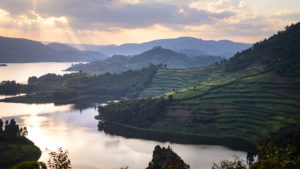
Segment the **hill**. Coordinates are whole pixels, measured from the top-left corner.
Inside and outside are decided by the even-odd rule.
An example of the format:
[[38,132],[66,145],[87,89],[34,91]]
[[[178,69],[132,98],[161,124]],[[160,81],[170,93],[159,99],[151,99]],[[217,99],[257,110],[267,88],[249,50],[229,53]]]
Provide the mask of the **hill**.
[[[300,23],[286,27],[286,31],[281,31],[266,40],[257,43],[247,50],[237,54],[231,59],[220,64],[194,69],[168,70],[159,70],[152,80],[152,84],[141,92],[140,97],[159,96],[163,93],[169,91],[169,92],[159,99],[154,99],[147,104],[143,104],[144,99],[134,101],[130,100],[111,104],[106,107],[99,109],[99,117],[109,122],[114,122],[131,126],[172,133],[193,135],[218,138],[234,138],[253,143],[257,142],[261,138],[269,136],[284,127],[293,128],[300,125],[300,81],[299,56],[300,50],[299,46],[300,42]],[[150,102],[153,107],[158,106],[157,111],[153,111],[149,106]],[[151,116],[152,111],[156,116]],[[151,117],[150,122],[146,117]],[[121,107],[127,107],[126,111]]]
[[39,42],[33,41],[31,40],[14,38],[0,37],[0,63],[11,63],[34,62],[62,62],[85,61],[89,61],[103,59],[104,55],[100,53],[94,52],[84,52],[73,49],[71,50],[58,51],[52,48],[51,45],[47,46]]
[[82,51],[64,44],[58,43],[49,43],[47,46],[61,53],[62,55],[67,56],[78,57],[84,61],[94,61],[103,60],[109,57],[100,52],[96,51],[86,50]]
[[164,64],[161,66],[166,67],[173,69],[184,68],[197,67],[209,65],[216,63],[214,62],[219,62],[225,59],[224,57],[216,56],[200,56],[191,58],[186,56],[187,55],[177,53],[171,50],[167,49],[157,46],[150,50],[144,52],[138,55],[130,56],[119,55],[115,55],[103,61],[97,61],[85,64],[77,64],[66,70],[73,71],[80,71],[87,72],[91,74],[102,74],[107,72],[114,73],[120,73],[130,69],[133,70],[140,69],[149,65],[150,63],[155,65],[160,64]]
[[47,74],[38,78],[34,76],[28,79],[28,85],[24,85],[16,84],[15,82],[5,81],[0,84],[0,94],[25,93],[27,95],[8,98],[1,100],[0,101],[11,102],[40,103],[46,103],[53,102],[58,104],[75,103],[99,103],[114,99],[120,99],[126,97],[131,98],[137,96],[140,91],[149,85],[153,76],[159,67],[153,65],[150,67],[144,68],[140,70],[129,70],[120,74],[114,74],[106,73],[103,75],[91,75],[84,73],[80,73],[64,74],[63,76],[54,74]]
[[[252,45],[250,44],[234,42],[227,40],[213,41],[215,40],[205,40],[189,37],[179,37],[181,38],[169,39],[163,39],[151,41],[139,44],[131,43],[123,44],[119,46],[115,45],[104,45],[100,46],[90,45],[80,45],[86,49],[100,51],[109,56],[116,55],[136,55],[143,52],[151,49],[156,46],[160,46],[164,48],[172,50],[176,52],[185,54],[190,57],[202,55],[207,55],[222,56],[227,58],[231,57],[236,53],[248,48]],[[75,46],[77,45],[72,45]]]

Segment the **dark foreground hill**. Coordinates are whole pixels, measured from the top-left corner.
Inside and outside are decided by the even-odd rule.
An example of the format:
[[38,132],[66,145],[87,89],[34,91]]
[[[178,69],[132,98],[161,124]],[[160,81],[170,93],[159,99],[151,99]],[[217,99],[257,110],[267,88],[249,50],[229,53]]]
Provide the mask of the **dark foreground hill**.
[[0,37],[0,62],[5,63],[12,63],[35,62],[67,62],[86,61],[101,60],[107,57],[99,52],[78,51],[80,50],[70,48],[66,48],[66,50],[60,51],[55,49],[51,47],[51,45],[47,46],[39,42],[25,39],[11,38],[4,37]]

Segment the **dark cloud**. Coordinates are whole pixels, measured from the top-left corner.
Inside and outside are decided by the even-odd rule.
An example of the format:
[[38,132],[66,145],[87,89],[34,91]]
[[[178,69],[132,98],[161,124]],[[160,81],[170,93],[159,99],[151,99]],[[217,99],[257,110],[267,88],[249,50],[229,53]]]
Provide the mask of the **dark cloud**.
[[134,4],[122,3],[117,0],[36,0],[34,4],[32,0],[4,0],[0,2],[0,8],[7,10],[13,14],[20,14],[25,13],[29,10],[33,10],[45,17],[50,16],[66,16],[70,21],[71,27],[77,29],[93,29],[108,30],[114,27],[131,28],[136,28],[147,27],[158,24],[175,27],[179,27],[185,25],[195,25],[208,24],[212,22],[214,18],[222,19],[234,15],[232,12],[214,13],[202,10],[202,11],[185,7],[183,8],[185,12],[179,12],[179,7],[174,4],[162,3],[163,2],[142,3]]

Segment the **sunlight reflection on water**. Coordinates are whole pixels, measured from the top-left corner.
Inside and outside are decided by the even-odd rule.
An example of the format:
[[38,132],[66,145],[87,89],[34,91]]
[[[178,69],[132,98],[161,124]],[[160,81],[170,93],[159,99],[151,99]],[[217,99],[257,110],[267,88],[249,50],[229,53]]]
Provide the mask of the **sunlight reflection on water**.
[[[187,163],[191,166],[191,169],[205,169],[210,168],[213,162],[217,162],[224,159],[232,159],[232,155],[234,154],[246,159],[246,153],[244,152],[231,150],[222,146],[200,145],[175,144],[165,143],[155,141],[138,139],[130,139],[119,136],[113,136],[103,132],[99,132],[97,128],[98,122],[94,117],[97,113],[96,108],[89,108],[82,110],[75,110],[72,105],[55,106],[53,103],[45,104],[32,104],[10,103],[4,103],[0,102],[0,118],[4,120],[15,118],[18,124],[22,126],[27,126],[29,134],[28,138],[32,140],[42,151],[41,161],[47,162],[48,158],[48,152],[56,150],[60,147],[68,150],[73,169],[113,169],[127,166],[131,169],[145,168],[152,157],[152,151],[157,144],[166,146],[170,145],[175,152]],[[5,80],[15,80],[18,82],[26,82],[29,76],[39,76],[48,73],[64,74],[63,70],[70,66],[73,63],[24,63],[20,64],[8,64],[8,66],[0,68],[0,81]],[[8,97],[0,95],[0,98]]]
[[202,145],[192,145],[164,143],[155,141],[138,139],[130,139],[119,136],[113,136],[97,130],[98,121],[94,117],[97,113],[96,108],[88,108],[81,111],[72,109],[73,105],[56,106],[53,104],[30,104],[8,103],[0,103],[1,110],[0,114],[0,118],[5,119],[15,118],[20,125],[28,127],[29,137],[43,152],[40,161],[48,162],[48,152],[57,150],[58,146],[67,149],[74,169],[87,168],[93,169],[97,168],[110,169],[119,168],[123,166],[128,166],[132,169],[145,168],[152,157],[152,152],[156,144],[167,146],[170,144],[174,151],[178,153],[193,169],[210,168],[213,162],[217,162],[223,159],[232,159],[233,153],[246,159],[246,153],[244,152],[231,150],[225,147],[220,146]]
[[0,82],[6,80],[14,80],[18,82],[19,83],[27,83],[28,78],[32,76],[36,76],[38,77],[45,74],[50,73],[60,74],[61,75],[66,73],[70,73],[70,71],[63,71],[72,65],[77,63],[79,62],[44,62],[40,63],[7,63],[8,66],[2,67],[0,67]]

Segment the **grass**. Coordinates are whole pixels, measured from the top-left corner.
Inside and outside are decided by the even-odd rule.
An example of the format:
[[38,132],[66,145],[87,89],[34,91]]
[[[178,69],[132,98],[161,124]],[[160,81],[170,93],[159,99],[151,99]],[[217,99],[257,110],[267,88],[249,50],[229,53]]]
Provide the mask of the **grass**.
[[0,141],[0,169],[6,169],[11,167],[23,161],[34,161],[38,160],[41,154],[41,152],[38,147],[36,147],[33,143],[21,142],[12,142]]

